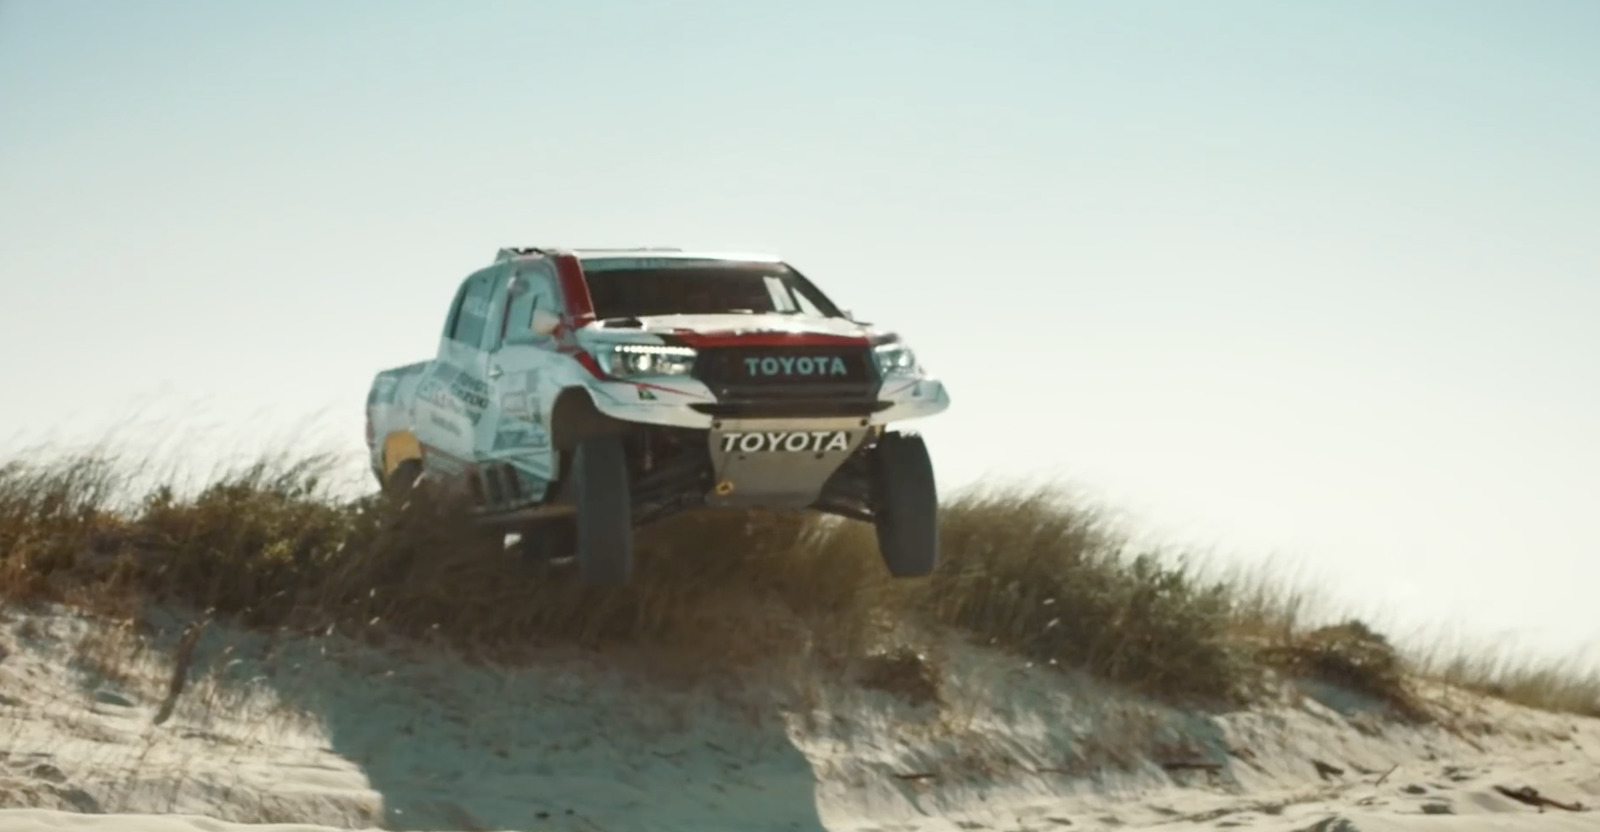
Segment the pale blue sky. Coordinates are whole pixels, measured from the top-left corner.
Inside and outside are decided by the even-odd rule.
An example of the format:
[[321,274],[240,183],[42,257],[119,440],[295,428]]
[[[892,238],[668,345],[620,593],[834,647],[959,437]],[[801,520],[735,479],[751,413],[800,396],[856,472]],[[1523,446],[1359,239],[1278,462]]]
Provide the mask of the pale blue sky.
[[279,429],[324,412],[313,438],[360,452],[362,398],[376,369],[428,357],[456,282],[506,244],[653,244],[777,251],[860,315],[899,328],[952,390],[953,409],[925,424],[944,488],[1043,475],[1083,485],[1166,537],[1214,545],[1241,558],[1275,553],[1301,561],[1337,593],[1404,623],[1522,638],[1556,651],[1600,643],[1600,484],[1600,107],[1600,4],[1584,2],[803,2],[79,2],[7,0],[0,4],[0,334],[6,340],[0,434],[8,443],[98,431],[138,404],[146,415],[198,404],[186,421]]

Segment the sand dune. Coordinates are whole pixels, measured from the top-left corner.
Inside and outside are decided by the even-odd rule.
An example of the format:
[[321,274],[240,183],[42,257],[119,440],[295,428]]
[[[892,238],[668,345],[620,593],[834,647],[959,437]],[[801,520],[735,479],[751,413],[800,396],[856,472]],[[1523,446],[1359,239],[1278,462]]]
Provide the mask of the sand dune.
[[329,829],[883,832],[965,830],[1223,829],[1312,832],[1600,830],[1600,813],[1528,806],[1495,788],[1528,788],[1567,804],[1600,802],[1600,721],[1532,711],[1458,692],[1436,693],[1453,715],[1444,725],[1408,727],[1386,719],[1380,706],[1338,689],[1311,687],[1270,707],[1224,714],[1184,712],[1124,695],[1079,677],[950,640],[943,657],[941,702],[921,705],[800,667],[776,665],[761,677],[668,684],[628,656],[551,649],[510,670],[410,650],[380,649],[335,638],[291,639],[209,628],[197,647],[192,680],[169,719],[157,722],[171,669],[168,653],[183,621],[153,618],[147,640],[157,648],[129,658],[133,637],[60,611],[5,614],[0,640],[0,830],[321,832]]

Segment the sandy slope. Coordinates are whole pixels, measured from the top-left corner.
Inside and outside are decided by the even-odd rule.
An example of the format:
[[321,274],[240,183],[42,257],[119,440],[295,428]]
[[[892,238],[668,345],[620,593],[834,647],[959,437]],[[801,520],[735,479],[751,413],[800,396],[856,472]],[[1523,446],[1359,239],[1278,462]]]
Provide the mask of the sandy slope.
[[[361,647],[335,639],[289,640],[210,629],[199,644],[193,681],[169,720],[156,725],[180,620],[153,620],[152,647],[134,660],[123,658],[135,640],[66,614],[12,613],[0,620],[0,830],[260,831],[305,832],[335,828],[445,830],[939,831],[946,830],[1222,829],[1339,832],[1398,830],[1600,830],[1600,813],[1541,812],[1498,793],[1493,786],[1532,787],[1557,800],[1600,803],[1600,721],[1538,713],[1454,694],[1459,732],[1399,728],[1378,719],[1374,705],[1331,689],[1269,709],[1215,716],[1186,714],[1113,694],[1091,682],[951,642],[942,705],[920,707],[844,682],[825,684],[795,668],[741,686],[665,687],[612,659],[551,650],[527,669],[507,670]],[[1178,762],[1218,767],[1168,769]]]

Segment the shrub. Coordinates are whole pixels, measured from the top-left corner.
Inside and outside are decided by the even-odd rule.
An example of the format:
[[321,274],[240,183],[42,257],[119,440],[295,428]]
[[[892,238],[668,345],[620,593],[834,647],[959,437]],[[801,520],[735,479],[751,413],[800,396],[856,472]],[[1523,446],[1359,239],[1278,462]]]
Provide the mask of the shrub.
[[1414,720],[1426,719],[1426,714],[1410,690],[1406,670],[1398,653],[1385,637],[1356,619],[1293,636],[1287,643],[1272,646],[1263,651],[1263,658],[1291,674],[1331,683],[1372,697],[1393,707],[1400,716]]

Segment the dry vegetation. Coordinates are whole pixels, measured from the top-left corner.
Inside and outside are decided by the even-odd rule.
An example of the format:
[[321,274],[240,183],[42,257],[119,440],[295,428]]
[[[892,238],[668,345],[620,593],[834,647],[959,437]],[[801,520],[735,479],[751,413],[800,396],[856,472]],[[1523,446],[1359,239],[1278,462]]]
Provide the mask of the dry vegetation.
[[[219,475],[193,493],[132,486],[134,470],[101,453],[16,460],[0,468],[0,597],[15,602],[54,600],[120,612],[139,602],[180,603],[256,626],[432,640],[475,651],[509,650],[543,640],[654,645],[732,665],[782,652],[845,662],[873,655],[907,656],[899,624],[910,619],[941,624],[1039,662],[1084,672],[1162,699],[1226,706],[1248,702],[1269,670],[1336,681],[1390,702],[1403,715],[1422,718],[1407,681],[1419,672],[1525,704],[1600,716],[1600,678],[1470,657],[1407,662],[1383,637],[1358,622],[1308,627],[1297,618],[1304,598],[1269,581],[1237,576],[1210,579],[1155,552],[1137,552],[1094,511],[1069,504],[1051,491],[998,491],[955,498],[943,508],[941,568],[927,581],[892,581],[884,576],[869,527],[807,515],[704,513],[681,516],[642,533],[639,573],[631,586],[613,591],[580,587],[570,569],[523,562],[458,522],[445,508],[401,507],[378,495],[343,500],[324,485],[333,459],[267,460]],[[919,663],[895,660],[875,664],[878,676],[899,666],[916,675]],[[894,688],[897,680],[876,677],[875,686]]]

